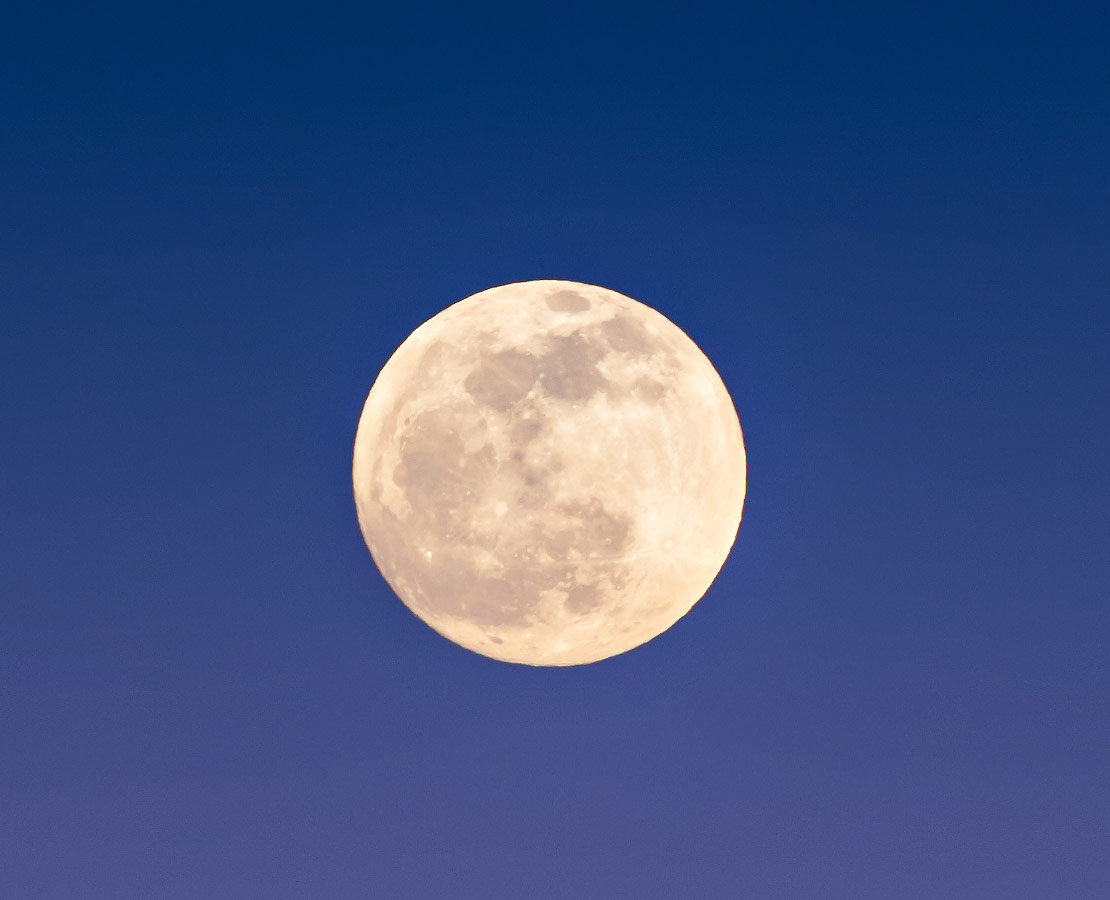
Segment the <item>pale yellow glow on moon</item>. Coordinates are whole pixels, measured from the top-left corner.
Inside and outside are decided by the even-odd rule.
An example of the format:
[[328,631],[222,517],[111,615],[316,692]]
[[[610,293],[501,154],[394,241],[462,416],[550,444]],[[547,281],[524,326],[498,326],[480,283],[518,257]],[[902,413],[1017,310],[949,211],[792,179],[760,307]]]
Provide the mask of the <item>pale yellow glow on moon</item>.
[[746,458],[740,423],[728,392],[710,361],[679,328],[655,310],[611,290],[575,282],[547,280],[502,285],[457,302],[417,328],[385,363],[369,394],[356,433],[353,467],[354,492],[361,532],[382,575],[412,612],[443,636],[479,654],[514,663],[561,666],[593,662],[630,650],[668,629],[704,595],[727,557],[738,532],[746,489]]

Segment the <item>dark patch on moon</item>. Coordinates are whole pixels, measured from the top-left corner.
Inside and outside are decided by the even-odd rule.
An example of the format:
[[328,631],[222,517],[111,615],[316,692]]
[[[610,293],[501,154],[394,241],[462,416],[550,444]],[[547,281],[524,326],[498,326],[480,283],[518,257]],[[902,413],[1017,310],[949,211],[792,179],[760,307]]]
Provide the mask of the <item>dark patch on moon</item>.
[[418,414],[401,438],[401,460],[392,473],[393,481],[404,493],[417,519],[426,525],[433,525],[441,539],[459,536],[466,521],[465,512],[483,486],[491,480],[496,470],[496,458],[493,444],[487,443],[477,452],[467,453],[452,420],[450,412],[443,408],[433,408]]
[[433,378],[438,377],[441,368],[445,365],[451,346],[447,341],[437,340],[429,344],[423,352],[415,368],[417,372],[425,373]]
[[535,415],[526,415],[515,421],[511,429],[510,436],[511,447],[515,451],[522,451],[542,432],[545,426],[545,418]]
[[668,393],[668,389],[665,384],[657,380],[644,376],[637,380],[634,387],[634,392],[639,399],[650,402],[659,402]]
[[591,304],[589,300],[577,292],[570,290],[560,290],[546,298],[546,304],[552,311],[574,313],[586,311],[590,308]]
[[524,509],[539,509],[550,500],[552,492],[547,471],[539,467],[529,467],[524,469],[522,473],[520,493],[517,498],[517,505]]
[[600,328],[613,349],[622,352],[637,354],[653,354],[662,351],[662,343],[652,336],[638,319],[630,316],[619,315],[601,323]]
[[538,359],[537,376],[546,395],[556,398],[571,401],[585,400],[608,387],[609,383],[597,368],[597,363],[606,355],[603,348],[585,338],[581,333],[577,331],[569,335],[550,338],[550,349]]
[[628,517],[611,513],[606,509],[599,499],[595,497],[586,502],[577,501],[572,503],[564,504],[561,508],[566,514],[578,520],[578,526],[570,535],[570,543],[586,558],[617,555],[627,548],[632,539],[632,523]]
[[567,610],[573,613],[582,613],[590,611],[600,606],[602,602],[600,589],[596,585],[588,584],[576,584],[568,589],[564,605]]
[[[479,577],[475,579],[471,576],[470,583],[458,582],[454,592],[457,610],[454,614],[459,615],[476,624],[483,625],[523,625],[531,619],[534,606],[534,590],[528,591],[529,585],[515,583],[503,578]],[[437,610],[439,605],[437,597]]]
[[509,349],[481,358],[477,366],[465,379],[464,386],[468,393],[479,403],[504,412],[528,394],[536,380],[537,362],[533,356],[514,349]]
[[[432,621],[444,616],[458,618],[486,627],[523,627],[534,621],[538,592],[537,584],[529,582],[527,572],[505,571],[500,577],[478,571],[474,565],[469,544],[430,543],[432,558],[426,558],[417,546],[401,537],[391,541],[375,554],[383,573],[417,614]],[[386,509],[383,521],[387,528],[393,527],[399,534],[411,533],[411,522],[401,522]],[[440,535],[425,532],[431,542]]]

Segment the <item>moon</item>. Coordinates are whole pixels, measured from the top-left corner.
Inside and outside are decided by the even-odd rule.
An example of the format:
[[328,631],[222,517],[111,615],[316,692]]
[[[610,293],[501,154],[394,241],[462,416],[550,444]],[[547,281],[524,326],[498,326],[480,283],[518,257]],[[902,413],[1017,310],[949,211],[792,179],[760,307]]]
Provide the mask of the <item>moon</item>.
[[740,422],[728,391],[710,361],[687,335],[661,313],[613,290],[572,281],[536,280],[491,287],[454,304],[419,326],[388,359],[369,392],[358,424],[353,455],[354,495],[360,529],[379,571],[410,611],[441,635],[473,652],[507,662],[540,666],[568,666],[594,662],[631,650],[667,630],[693,607],[714,581],[737,537],[746,491],[746,455]]

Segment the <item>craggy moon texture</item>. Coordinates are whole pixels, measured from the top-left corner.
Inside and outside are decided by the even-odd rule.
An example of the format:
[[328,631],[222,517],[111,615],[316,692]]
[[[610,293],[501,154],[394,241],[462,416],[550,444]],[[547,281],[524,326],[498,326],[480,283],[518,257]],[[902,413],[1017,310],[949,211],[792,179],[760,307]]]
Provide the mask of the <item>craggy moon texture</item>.
[[608,289],[574,282],[547,280],[509,284],[485,290],[447,308],[416,329],[384,365],[369,394],[356,433],[353,467],[354,492],[361,532],[381,573],[412,612],[443,636],[479,654],[514,663],[561,666],[589,663],[630,650],[668,629],[704,595],[727,557],[739,529],[746,486],[746,458],[740,424],[729,394],[709,360],[679,328],[653,309]]

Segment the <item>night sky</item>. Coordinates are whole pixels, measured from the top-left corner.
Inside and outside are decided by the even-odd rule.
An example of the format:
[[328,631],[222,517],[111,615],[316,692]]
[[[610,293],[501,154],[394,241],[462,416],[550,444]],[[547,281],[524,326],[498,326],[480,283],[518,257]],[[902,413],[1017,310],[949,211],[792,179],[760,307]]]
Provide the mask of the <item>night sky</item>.
[[[1080,6],[889,4],[598,9],[305,7],[29,6],[0,13],[0,897],[15,900],[363,900],[702,900],[706,898],[1106,900],[1110,880],[1110,27]],[[361,404],[381,364],[413,328],[447,305],[488,286],[538,277],[599,283],[654,306],[682,327],[717,365],[741,415],[749,456],[749,493],[738,544],[706,598],[665,635],[630,653],[587,667],[545,670],[490,661],[448,643],[412,616],[380,577],[358,531],[350,485],[351,448]]]

